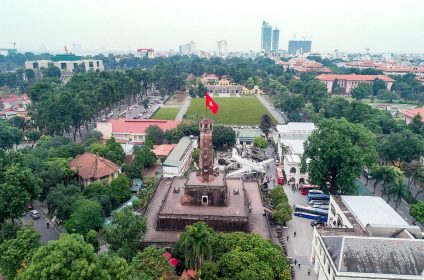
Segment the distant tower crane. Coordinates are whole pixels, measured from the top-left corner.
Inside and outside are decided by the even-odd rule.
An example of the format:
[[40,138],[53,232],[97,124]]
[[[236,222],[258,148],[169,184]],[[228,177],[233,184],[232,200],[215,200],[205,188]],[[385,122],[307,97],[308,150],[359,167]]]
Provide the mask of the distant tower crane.
[[13,44],[13,48],[16,49],[16,44],[18,43],[14,42],[8,42],[9,44]]

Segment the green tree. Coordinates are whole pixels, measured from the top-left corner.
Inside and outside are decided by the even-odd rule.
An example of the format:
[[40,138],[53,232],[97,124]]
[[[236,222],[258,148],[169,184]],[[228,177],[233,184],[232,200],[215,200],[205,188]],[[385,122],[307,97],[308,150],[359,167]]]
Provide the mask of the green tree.
[[22,130],[18,129],[19,128],[14,127],[7,122],[2,120],[0,120],[0,148],[4,149],[8,149],[12,148],[14,144],[18,144],[22,141],[23,137],[23,133]]
[[377,78],[373,81],[372,88],[372,94],[375,96],[379,95],[380,91],[383,90],[387,90],[387,88],[385,82],[382,80]]
[[155,153],[146,147],[136,152],[133,164],[135,163],[135,164],[141,168],[142,167],[150,167],[154,166],[157,161],[157,157]]
[[413,218],[420,223],[424,224],[424,202],[422,201],[420,201],[416,203],[411,205],[410,208],[410,213]]
[[379,142],[378,149],[380,154],[386,161],[390,161],[394,165],[399,165],[402,161],[408,163],[413,160],[417,159],[424,154],[424,142],[423,138],[419,135],[413,134],[410,130],[405,130],[398,133],[392,133],[386,136]]
[[289,204],[288,202],[281,202],[281,203],[277,205],[276,209],[273,211],[272,216],[279,224],[283,224],[284,225],[289,221],[292,219],[292,208]]
[[48,66],[48,68],[42,68],[41,70],[43,77],[48,77],[53,78],[55,77],[60,78],[61,76],[61,72],[59,68],[55,66]]
[[423,125],[422,118],[420,114],[416,114],[411,121],[408,125],[408,126],[413,133],[417,134],[421,134],[423,131]]
[[390,92],[386,89],[383,89],[379,91],[378,95],[377,95],[380,100],[382,100],[390,102],[390,103],[394,101],[392,100],[398,99],[398,97],[396,93],[392,92]]
[[31,258],[35,250],[40,246],[39,240],[40,235],[27,225],[17,232],[16,238],[10,239],[6,241],[0,245],[0,269],[3,275],[6,280],[11,279],[15,279],[17,271],[22,267],[24,262],[28,262]]
[[362,83],[355,88],[350,93],[352,97],[358,100],[364,99],[372,94],[372,86],[368,84]]
[[[73,208],[73,204],[78,200],[82,198],[81,190],[79,186],[71,185],[58,184],[49,191],[47,198],[47,205],[49,212],[57,216],[57,218],[63,221],[69,218],[72,212]],[[97,183],[93,183],[87,187],[91,187],[91,185],[95,185]]]
[[100,246],[98,238],[98,235],[96,231],[92,229],[90,230],[89,230],[85,237],[85,240],[87,243],[92,245],[95,253],[99,252]]
[[174,275],[174,269],[169,263],[167,259],[163,255],[164,251],[163,249],[159,249],[154,246],[149,246],[139,253],[132,259],[130,267],[131,271],[131,279],[138,280],[147,280],[166,279],[166,276]]
[[86,199],[81,199],[76,201],[73,205],[73,211],[69,219],[65,223],[65,227],[69,233],[79,233],[85,235],[92,229],[99,229],[103,225],[104,217],[103,211],[101,206],[99,202],[97,201]]
[[117,178],[111,181],[110,186],[110,192],[109,192],[112,204],[113,207],[117,207],[118,205],[127,200],[131,197],[131,187],[132,183],[130,179],[124,174],[120,174]]
[[259,126],[259,127],[263,133],[267,136],[268,136],[270,128],[272,127],[272,121],[271,117],[267,114],[263,114],[265,115],[262,115],[261,120]]
[[201,98],[203,98],[207,92],[207,89],[202,82],[199,82],[197,89],[197,95]]
[[[323,120],[319,125],[319,129],[313,132],[305,145],[305,151],[302,157],[302,171],[309,171],[309,176],[311,183],[321,186],[322,189],[333,194],[337,193],[344,194],[354,192],[353,180],[359,176],[362,170],[363,166],[372,166],[376,160],[377,156],[376,147],[376,142],[374,134],[361,125],[349,123],[344,119],[331,119]],[[308,165],[305,159],[310,159]]]
[[163,143],[165,136],[164,138],[164,133],[162,129],[159,126],[155,125],[150,125],[146,130],[146,141],[150,140],[151,141],[156,145],[159,145]]
[[252,77],[249,77],[246,82],[246,87],[251,90],[252,89],[254,88],[255,83]]
[[136,255],[140,241],[146,230],[146,221],[139,215],[132,213],[131,208],[126,207],[119,212],[113,213],[111,223],[105,227],[105,233],[107,242],[110,244],[110,250],[114,252],[119,256],[125,258],[126,260],[130,260]]
[[38,131],[34,129],[31,129],[27,131],[26,130],[25,135],[29,141],[33,142],[32,143],[31,147],[33,147],[38,140],[39,140],[41,135]]
[[233,249],[233,250],[223,255],[218,262],[221,269],[221,273],[226,276],[227,279],[235,279],[239,280],[248,279],[261,279],[265,280],[267,279],[271,280],[275,278],[274,277],[272,269],[265,263],[260,261],[254,253],[250,252],[241,251],[240,249]]
[[286,202],[287,204],[288,200],[287,196],[284,191],[283,186],[279,185],[276,185],[269,193],[270,198],[272,207],[276,207],[280,204]]
[[375,181],[373,186],[374,190],[373,191],[375,194],[376,190],[376,186],[380,183],[382,183],[383,189],[384,190],[386,190],[386,186],[389,186],[395,184],[400,184],[403,182],[404,176],[403,172],[397,167],[393,166],[379,166],[379,167],[373,170],[371,174],[372,174],[372,177]]
[[[42,280],[55,279],[69,279],[73,280],[96,279],[125,279],[124,277],[118,278],[111,278],[108,273],[109,269],[104,269],[105,265],[99,265],[99,261],[91,245],[85,243],[82,236],[75,234],[66,234],[61,236],[59,240],[51,241],[44,246],[39,247],[37,251],[33,255],[29,265],[19,272],[17,279],[22,280],[38,279]],[[113,262],[107,262],[116,269],[118,263],[117,259]],[[107,277],[101,277],[102,275]]]
[[192,268],[198,270],[202,267],[203,261],[212,259],[212,239],[214,234],[212,230],[208,227],[206,223],[202,222],[196,222],[195,224],[187,226],[185,230],[181,235],[176,245],[177,250],[184,258],[185,264],[188,268]]
[[25,213],[27,205],[30,201],[30,197],[29,193],[20,189],[15,186],[8,183],[2,183],[0,186],[0,223],[2,223],[8,219],[12,219],[20,217]]
[[21,117],[17,116],[15,116],[8,120],[8,121],[12,126],[22,130],[26,128],[27,125],[25,119]]
[[409,191],[407,186],[402,182],[395,182],[391,184],[386,192],[387,192],[387,197],[389,202],[392,198],[395,202],[395,210],[397,210],[402,201],[402,199],[406,199],[409,195]]
[[195,148],[192,153],[192,160],[198,165],[199,165],[200,151],[200,149],[199,148]]
[[225,127],[220,125],[215,127],[212,136],[212,140],[213,146],[217,148],[218,149],[228,147],[230,147],[234,145],[236,141],[236,137],[235,132],[231,127]]
[[254,146],[260,148],[266,148],[268,146],[268,142],[267,139],[266,139],[262,137],[255,137],[253,143]]

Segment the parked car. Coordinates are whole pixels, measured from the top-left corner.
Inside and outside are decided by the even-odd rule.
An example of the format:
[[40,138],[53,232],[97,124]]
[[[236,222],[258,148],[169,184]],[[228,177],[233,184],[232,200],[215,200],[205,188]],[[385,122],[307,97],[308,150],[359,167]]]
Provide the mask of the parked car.
[[310,223],[312,227],[316,227],[314,226],[321,227],[325,227],[326,223],[321,221],[313,221]]
[[30,211],[30,215],[33,219],[37,219],[40,218],[40,214],[39,214],[38,210],[32,210]]

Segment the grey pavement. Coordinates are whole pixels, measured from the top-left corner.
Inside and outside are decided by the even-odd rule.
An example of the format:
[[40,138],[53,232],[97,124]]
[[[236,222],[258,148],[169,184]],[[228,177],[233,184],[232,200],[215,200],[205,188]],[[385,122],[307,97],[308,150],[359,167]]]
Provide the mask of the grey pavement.
[[261,102],[270,113],[277,121],[280,124],[285,124],[286,122],[281,112],[274,107],[274,106],[267,96],[266,97],[261,95],[256,95],[257,99]]
[[[313,266],[311,262],[312,243],[313,229],[310,224],[312,220],[299,217],[293,216],[291,221],[288,222],[288,226],[285,230],[286,236],[290,236],[287,243],[288,255],[290,257],[297,262],[295,269],[295,279],[311,279],[316,280],[317,276],[313,270]],[[299,191],[292,192],[292,188],[285,184],[284,189],[286,194],[291,205],[298,204],[306,204],[306,196],[301,195]],[[311,275],[306,274],[309,268],[311,271]],[[296,232],[296,237],[294,236],[294,232]],[[301,264],[299,269],[298,263]]]
[[182,121],[184,116],[186,113],[191,102],[191,97],[188,95],[187,95],[176,117],[175,120]]
[[[22,219],[22,223],[25,225],[31,225],[34,229],[36,231],[40,234],[40,241],[44,244],[51,240],[55,240],[59,239],[60,233],[60,229],[55,226],[48,218],[45,214],[45,210],[41,207],[34,205],[34,209],[38,210],[40,214],[40,218],[36,219],[33,219],[29,214],[29,210]],[[47,228],[47,221],[50,225],[50,228]]]

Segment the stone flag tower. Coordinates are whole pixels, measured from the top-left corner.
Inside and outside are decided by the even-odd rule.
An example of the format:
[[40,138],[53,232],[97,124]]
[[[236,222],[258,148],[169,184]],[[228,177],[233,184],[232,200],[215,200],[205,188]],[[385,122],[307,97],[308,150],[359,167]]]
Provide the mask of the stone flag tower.
[[200,155],[199,159],[200,177],[200,181],[205,182],[209,182],[214,180],[213,171],[213,155],[212,140],[213,120],[205,118],[200,121],[199,125],[200,133]]

